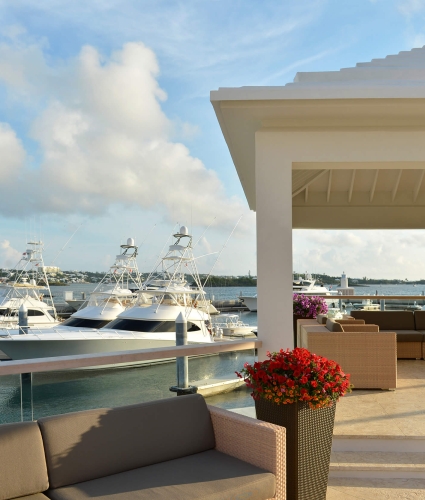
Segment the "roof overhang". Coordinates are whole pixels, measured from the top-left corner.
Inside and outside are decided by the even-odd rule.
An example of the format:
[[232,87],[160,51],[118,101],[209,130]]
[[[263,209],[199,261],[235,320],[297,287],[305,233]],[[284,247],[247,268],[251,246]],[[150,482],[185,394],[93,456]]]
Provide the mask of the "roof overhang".
[[[295,131],[328,130],[425,130],[425,48],[414,50],[367,63],[359,63],[356,67],[334,72],[310,73],[298,73],[293,83],[280,87],[257,87],[223,88],[211,92],[211,101],[245,193],[250,209],[256,210],[255,187],[255,141],[257,132],[268,130]],[[293,198],[297,197],[306,186],[313,188],[324,182],[324,177],[329,170],[328,166],[324,165],[313,172],[298,172],[293,177]],[[399,188],[392,186],[390,190],[392,199]],[[353,168],[374,169],[373,165]],[[315,182],[314,177],[322,177],[321,181]],[[327,202],[329,202],[329,185],[327,189]]]

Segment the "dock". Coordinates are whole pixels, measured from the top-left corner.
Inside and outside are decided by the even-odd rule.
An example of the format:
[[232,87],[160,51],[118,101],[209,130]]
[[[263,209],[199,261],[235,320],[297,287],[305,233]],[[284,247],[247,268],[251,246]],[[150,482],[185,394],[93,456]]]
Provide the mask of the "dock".
[[227,377],[220,377],[202,380],[198,381],[190,382],[190,385],[198,388],[197,392],[205,397],[221,394],[224,394],[240,388],[245,385],[244,380],[236,377],[229,379],[227,375]]

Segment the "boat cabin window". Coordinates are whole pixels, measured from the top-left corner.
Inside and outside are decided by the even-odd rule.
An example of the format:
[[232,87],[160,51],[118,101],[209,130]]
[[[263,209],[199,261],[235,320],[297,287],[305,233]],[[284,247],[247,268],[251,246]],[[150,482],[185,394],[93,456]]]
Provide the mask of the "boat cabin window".
[[33,309],[28,309],[28,317],[39,316],[44,316],[44,313],[42,311]]
[[0,311],[0,315],[5,316],[12,317],[18,316],[18,311],[14,309],[15,310],[12,310],[8,308],[1,308]]
[[[130,331],[151,333],[158,332],[175,332],[175,321],[150,321],[144,320],[124,319],[118,318],[113,321],[107,325],[107,329],[113,329]],[[201,329],[198,326],[188,321],[187,326],[187,331],[196,331]]]
[[101,328],[108,324],[110,320],[91,319],[72,317],[63,322],[61,325],[70,327],[87,328]]

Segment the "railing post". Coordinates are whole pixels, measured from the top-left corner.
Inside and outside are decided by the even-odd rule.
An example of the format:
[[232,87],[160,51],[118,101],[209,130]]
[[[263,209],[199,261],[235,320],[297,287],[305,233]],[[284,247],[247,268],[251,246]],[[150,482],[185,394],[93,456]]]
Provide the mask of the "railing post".
[[380,302],[380,309],[381,311],[385,311],[385,299],[381,299]]
[[21,373],[20,376],[21,402],[21,421],[33,421],[33,402],[32,379],[32,373]]
[[24,303],[22,303],[19,309],[18,314],[18,318],[19,334],[28,334],[28,311]]
[[[189,386],[188,379],[188,356],[182,356],[180,357],[176,357],[177,377],[177,386],[170,387],[170,391],[177,392],[178,396],[189,394],[193,394],[197,392],[197,387]],[[176,346],[187,345],[187,321],[181,311],[176,320]]]

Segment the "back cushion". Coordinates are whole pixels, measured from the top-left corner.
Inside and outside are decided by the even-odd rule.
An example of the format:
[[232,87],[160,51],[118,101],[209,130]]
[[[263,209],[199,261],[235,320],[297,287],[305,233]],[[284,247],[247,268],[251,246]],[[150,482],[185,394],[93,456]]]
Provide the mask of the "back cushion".
[[21,423],[0,425],[0,500],[4,500],[39,493],[48,489],[49,485],[44,450],[40,431],[36,422],[23,422]]
[[357,319],[364,319],[367,324],[373,324],[378,325],[380,330],[415,330],[415,324],[413,312],[409,311],[352,311],[351,315]]
[[334,332],[343,332],[343,328],[342,328],[341,324],[332,319],[328,319],[326,323],[326,327],[329,331]]
[[416,330],[425,330],[425,311],[415,311],[414,314],[415,324]]
[[45,446],[50,485],[54,488],[89,480],[205,451],[215,447],[215,440],[209,412],[202,396],[195,394],[111,409],[99,409],[44,418],[38,421],[41,429]]
[[316,318],[317,322],[320,324],[326,324],[327,319],[327,315],[323,314],[318,314]]

